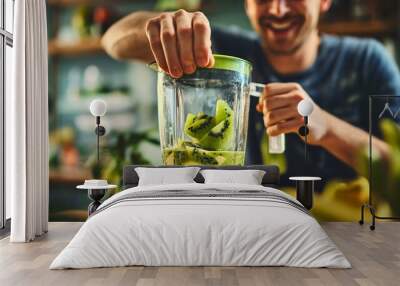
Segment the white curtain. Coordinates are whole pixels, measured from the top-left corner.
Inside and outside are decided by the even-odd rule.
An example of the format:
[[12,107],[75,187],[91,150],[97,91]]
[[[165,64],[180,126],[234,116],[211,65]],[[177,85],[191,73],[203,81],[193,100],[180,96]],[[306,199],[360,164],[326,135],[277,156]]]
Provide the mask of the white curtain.
[[11,98],[6,98],[7,109],[6,114],[6,164],[7,168],[6,187],[11,188],[11,231],[10,242],[26,242],[30,241],[46,232],[48,228],[48,69],[46,7],[45,0],[19,0],[15,2],[14,33],[14,52],[13,91]]

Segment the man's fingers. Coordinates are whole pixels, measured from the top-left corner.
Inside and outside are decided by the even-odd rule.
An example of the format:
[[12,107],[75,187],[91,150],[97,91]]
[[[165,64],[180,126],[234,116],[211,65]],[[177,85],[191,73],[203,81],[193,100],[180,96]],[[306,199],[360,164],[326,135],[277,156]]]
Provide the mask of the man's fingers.
[[211,55],[211,32],[208,20],[203,13],[199,12],[195,12],[193,17],[192,24],[194,35],[194,47],[195,59],[198,66],[203,67],[207,67],[210,63]]
[[174,13],[168,12],[162,13],[148,22],[146,26],[146,34],[149,40],[150,46],[155,59],[160,68],[167,72],[173,77],[177,78],[181,77],[184,73],[189,74],[194,72],[197,66],[202,67],[213,67],[215,62],[211,48],[211,30],[208,20],[204,14],[200,12],[189,13],[183,10],[179,10]]
[[196,69],[196,65],[193,53],[193,39],[192,22],[192,18],[189,13],[183,10],[180,10],[175,13],[175,23],[179,50],[179,54],[181,65],[183,69],[184,73],[189,74],[193,73]]
[[263,111],[263,107],[262,103],[259,102],[256,106],[256,111],[262,113]]
[[177,38],[173,18],[169,15],[161,15],[160,28],[161,40],[163,48],[170,75],[176,78],[182,76],[183,72],[179,59],[178,55],[177,46]]
[[297,132],[300,127],[304,124],[303,118],[297,118],[299,117],[291,119],[285,122],[281,122],[271,126],[266,129],[268,135],[271,136],[275,136],[286,133]]
[[256,110],[259,112],[263,112],[265,104],[266,98],[268,98],[264,95],[265,91],[265,88],[262,95],[259,96],[259,98],[258,103],[256,107]]
[[212,51],[210,48],[209,53],[209,64],[207,66],[208,68],[212,68],[214,66],[215,62],[214,55],[213,57]]
[[160,68],[166,72],[169,72],[168,66],[165,58],[163,49],[160,36],[160,31],[159,22],[155,20],[150,20],[147,25],[146,28],[146,34],[149,41],[152,52],[157,63]]
[[295,103],[303,98],[301,91],[297,89],[293,89],[294,85],[283,83],[285,84],[276,83],[272,83],[274,84],[269,84],[264,87],[263,94],[259,97],[258,108],[260,113],[262,110],[266,109],[270,110],[287,106]]
[[265,86],[263,96],[268,97],[269,97],[281,94],[288,93],[294,90],[302,91],[302,87],[299,84],[295,83],[270,83]]
[[301,117],[298,113],[296,108],[290,107],[284,107],[286,108],[277,109],[273,111],[269,111],[265,113],[264,114],[264,125],[268,127],[274,125],[279,122],[283,121],[296,117]]
[[263,100],[264,106],[268,112],[269,111],[270,111],[284,107],[295,105],[297,106],[297,105],[303,98],[302,94],[296,90],[290,92],[285,94],[281,94],[269,97],[267,97]]

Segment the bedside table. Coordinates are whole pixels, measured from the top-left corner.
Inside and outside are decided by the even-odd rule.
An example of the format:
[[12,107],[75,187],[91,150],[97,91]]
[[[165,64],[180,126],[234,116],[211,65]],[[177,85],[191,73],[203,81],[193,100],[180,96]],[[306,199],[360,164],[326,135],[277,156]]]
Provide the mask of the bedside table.
[[313,205],[313,195],[315,187],[315,183],[316,181],[320,181],[322,179],[319,177],[309,177],[303,176],[305,177],[290,177],[289,180],[294,181],[296,181],[296,198],[306,209],[311,210],[311,209]]
[[88,197],[93,201],[89,204],[88,209],[88,214],[89,216],[97,210],[101,203],[101,200],[109,189],[113,189],[117,187],[116,185],[109,185],[106,180],[87,180],[86,179],[85,184],[77,186],[77,189],[83,190],[87,190],[88,194]]

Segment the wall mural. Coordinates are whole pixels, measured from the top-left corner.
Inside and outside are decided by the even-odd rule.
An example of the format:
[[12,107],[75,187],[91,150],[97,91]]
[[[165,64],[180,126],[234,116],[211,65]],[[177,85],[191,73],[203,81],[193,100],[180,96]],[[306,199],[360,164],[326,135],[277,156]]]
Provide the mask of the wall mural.
[[[182,7],[191,10],[203,10],[210,20],[212,26],[229,26],[234,24],[245,30],[251,29],[243,8],[243,1],[133,1],[120,1],[116,4],[106,4],[65,5],[52,1],[48,2],[49,50],[50,194],[50,221],[84,221],[87,216],[87,207],[90,201],[85,190],[77,190],[76,186],[91,178],[106,179],[111,184],[121,185],[122,167],[129,164],[223,164],[236,164],[244,161],[246,127],[254,131],[248,133],[257,144],[246,147],[259,149],[259,164],[277,164],[282,172],[282,190],[296,196],[295,183],[288,178],[300,175],[293,166],[306,169],[313,163],[334,160],[330,154],[321,154],[316,146],[310,145],[308,149],[308,163],[303,160],[304,143],[297,134],[288,134],[278,140],[280,152],[271,152],[273,141],[267,136],[261,120],[250,120],[247,127],[245,107],[241,101],[243,90],[250,82],[245,70],[240,71],[244,78],[236,85],[226,85],[235,82],[229,72],[213,75],[213,86],[207,85],[209,99],[192,97],[188,102],[164,102],[164,108],[191,103],[191,108],[182,113],[159,109],[157,93],[157,73],[147,65],[134,61],[116,61],[106,54],[101,45],[100,38],[107,29],[119,19],[131,12],[141,10],[175,10]],[[331,175],[329,170],[319,170],[318,164],[314,164],[310,175],[322,177],[322,181],[317,183],[312,212],[318,220],[347,221],[358,221],[360,217],[360,208],[369,198],[368,174],[369,170],[368,147],[353,155],[357,165],[351,170],[344,167],[343,177]],[[398,123],[400,119],[400,100],[383,98],[373,103],[373,133],[384,141],[390,149],[391,158],[381,158],[378,153],[373,153],[373,181],[382,188],[373,189],[374,203],[379,216],[400,216],[400,131]],[[321,21],[321,30],[334,34],[375,38],[381,42],[389,53],[396,58],[395,32],[397,26],[390,26],[391,20],[396,19],[395,8],[389,14],[386,3],[378,3],[373,11],[361,1],[334,1],[331,10]],[[336,117],[346,117],[349,123],[364,122],[360,127],[368,131],[368,95],[361,94],[365,100],[358,101],[361,91],[351,91],[355,96],[344,99],[339,96],[331,111]],[[100,139],[100,158],[98,162],[96,148],[97,138],[95,132],[96,120],[89,110],[90,102],[96,98],[101,99],[107,104],[107,113],[100,119],[107,131]],[[365,33],[362,27],[384,15],[389,19],[385,30]],[[179,138],[187,138],[171,143],[170,123],[179,121],[183,127]],[[344,88],[352,86],[357,79],[354,75],[349,74],[336,83]],[[187,84],[177,88],[175,84],[173,89],[162,92],[187,92]],[[286,159],[290,152],[297,152],[299,160],[293,162]],[[341,23],[353,22],[352,29],[343,32]],[[258,99],[251,99],[249,112],[255,112]],[[163,88],[176,83],[169,78],[163,78]],[[217,101],[215,96],[222,88],[225,97]],[[165,118],[160,124],[158,114],[164,114]],[[122,189],[109,190],[108,196]],[[323,108],[330,102],[317,103]],[[286,140],[286,150],[280,148]],[[235,150],[230,150],[231,143],[235,145]],[[191,86],[198,91],[199,86]],[[252,80],[259,81],[256,75]],[[310,125],[313,119],[310,115]]]

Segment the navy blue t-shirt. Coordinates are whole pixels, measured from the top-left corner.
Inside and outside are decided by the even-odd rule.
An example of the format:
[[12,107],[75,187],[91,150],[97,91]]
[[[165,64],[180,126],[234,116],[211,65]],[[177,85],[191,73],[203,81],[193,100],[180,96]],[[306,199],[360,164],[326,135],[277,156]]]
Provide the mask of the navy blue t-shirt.
[[[239,57],[250,61],[253,66],[252,81],[260,83],[285,82],[298,82],[313,100],[317,104],[323,109],[333,115],[368,132],[368,102],[370,94],[383,94],[400,95],[400,76],[397,66],[381,44],[375,40],[369,39],[359,39],[351,37],[339,37],[327,35],[322,35],[317,57],[313,65],[304,72],[286,75],[278,73],[269,63],[262,49],[260,39],[256,33],[242,30],[237,28],[228,28],[212,27],[212,46],[214,52]],[[309,163],[307,174],[319,175],[326,181],[334,178],[343,179],[353,178],[356,174],[354,170],[321,147],[309,146]],[[251,98],[250,113],[246,157],[246,164],[261,164],[269,162],[263,162],[261,150],[261,142],[265,133],[262,115],[255,110],[258,98]],[[305,175],[304,164],[304,143],[297,134],[286,134],[286,148],[285,155],[287,164],[287,171],[282,178],[283,184],[288,184],[287,177],[295,175]]]

